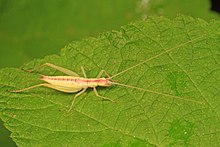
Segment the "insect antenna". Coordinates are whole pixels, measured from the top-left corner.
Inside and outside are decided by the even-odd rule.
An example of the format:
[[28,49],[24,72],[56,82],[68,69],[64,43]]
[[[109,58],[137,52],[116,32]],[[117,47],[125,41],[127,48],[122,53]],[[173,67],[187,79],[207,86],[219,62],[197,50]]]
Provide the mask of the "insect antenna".
[[132,69],[145,63],[158,57],[162,55],[170,52],[175,49],[183,46],[187,44],[200,39],[204,37],[206,35],[201,35],[201,36],[194,39],[188,41],[184,43],[178,45],[169,49],[168,49],[165,51],[155,56],[149,58],[139,63],[124,70],[110,77],[110,79],[115,78],[113,77],[119,76],[119,75],[124,73]]
[[130,85],[123,84],[121,83],[113,82],[111,83],[117,85],[130,88],[142,91],[151,93],[164,96],[171,98],[175,98],[180,100],[189,101],[200,104],[204,104],[203,103],[195,100],[189,99],[189,96],[188,98],[184,97],[180,97],[178,96],[172,95],[165,93],[158,92],[149,90],[143,88],[137,87]]

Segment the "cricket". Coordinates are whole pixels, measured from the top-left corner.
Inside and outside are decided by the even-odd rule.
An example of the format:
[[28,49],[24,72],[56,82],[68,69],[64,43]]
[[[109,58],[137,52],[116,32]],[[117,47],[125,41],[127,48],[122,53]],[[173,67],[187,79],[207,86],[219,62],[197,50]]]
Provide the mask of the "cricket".
[[[55,65],[51,63],[45,63],[34,68],[30,70],[27,70],[27,72],[32,72],[40,68],[45,66],[53,68],[67,75],[68,76],[50,76],[40,75],[43,77],[40,79],[46,83],[39,84],[25,88],[24,89],[9,91],[17,93],[29,90],[34,88],[41,87],[41,86],[46,87],[67,93],[76,93],[67,111],[68,114],[72,109],[75,101],[77,97],[78,97],[82,94],[88,89],[86,88],[93,88],[93,90],[96,96],[101,98],[103,100],[107,100],[113,102],[115,102],[114,101],[107,97],[99,95],[98,91],[97,91],[96,87],[100,86],[103,87],[107,87],[111,86],[116,85],[122,86],[135,89],[142,91],[156,94],[166,96],[173,98],[189,101],[201,104],[202,103],[195,100],[194,100],[164,93],[162,93],[141,88],[116,82],[112,79],[138,66],[140,66],[147,62],[156,58],[164,54],[167,54],[175,49],[176,49],[192,42],[201,38],[203,38],[201,36],[199,37],[191,40],[176,46],[172,48],[168,49],[161,53],[147,59],[122,71],[114,75],[110,76],[105,70],[101,70],[99,74],[98,74],[96,78],[87,78],[85,70],[83,66],[81,67],[82,73],[84,77],[81,77],[76,73],[68,69]],[[106,79],[103,75],[104,73],[107,77]]]

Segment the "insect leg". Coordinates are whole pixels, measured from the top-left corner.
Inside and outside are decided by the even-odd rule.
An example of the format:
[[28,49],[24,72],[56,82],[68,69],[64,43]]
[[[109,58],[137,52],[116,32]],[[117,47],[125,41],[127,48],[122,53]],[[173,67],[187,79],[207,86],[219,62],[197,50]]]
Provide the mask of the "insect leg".
[[46,86],[46,83],[42,84],[40,84],[32,86],[22,89],[18,90],[13,90],[9,92],[12,92],[17,93],[31,89],[43,86]]
[[96,93],[96,96],[101,98],[103,100],[107,100],[112,102],[116,102],[106,97],[102,96],[99,95],[95,87],[93,88],[95,95]]
[[80,76],[76,73],[68,69],[58,66],[55,65],[51,63],[47,63],[37,66],[34,68],[30,70],[26,70],[29,72],[32,72],[44,66],[48,66],[57,70],[68,75],[78,77]]
[[110,76],[105,70],[101,70],[99,74],[98,73],[97,78],[100,78],[103,74],[104,72],[108,77],[109,79],[110,77]]
[[[110,75],[104,70],[101,70],[99,74],[98,73],[97,78],[100,78],[103,74],[104,72],[110,79]],[[87,78],[84,67],[82,65],[81,68],[83,74],[85,78]]]
[[84,67],[82,65],[81,68],[83,74],[85,78],[87,78]]
[[53,88],[53,85],[45,83],[41,84],[39,84],[25,88],[17,90],[13,90],[9,92],[11,92],[18,93],[24,91],[25,91],[39,87],[43,86],[46,87]]
[[68,114],[71,110],[76,99],[76,98],[86,91],[87,88],[84,89],[75,95],[71,103],[70,107],[67,111]]
[[16,93],[28,90],[42,86],[46,87],[60,91],[69,93],[73,93],[78,91],[81,90],[81,89],[69,87],[62,86],[45,83],[41,83],[43,84],[40,84],[28,87],[23,89],[10,91],[11,92],[16,92]]

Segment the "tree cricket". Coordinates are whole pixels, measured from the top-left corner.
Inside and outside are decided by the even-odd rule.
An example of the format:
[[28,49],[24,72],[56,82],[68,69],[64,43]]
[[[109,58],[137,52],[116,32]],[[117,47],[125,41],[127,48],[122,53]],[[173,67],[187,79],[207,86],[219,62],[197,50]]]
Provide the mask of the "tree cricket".
[[[114,101],[109,98],[99,95],[96,88],[97,86],[108,87],[114,85],[118,85],[130,88],[136,89],[141,91],[148,92],[156,94],[170,97],[187,101],[189,101],[197,103],[202,103],[195,100],[190,99],[186,99],[182,97],[177,96],[164,93],[162,93],[141,88],[129,85],[118,83],[113,81],[112,79],[119,75],[128,71],[147,62],[156,58],[164,54],[167,54],[173,50],[194,41],[202,37],[197,38],[181,44],[175,47],[168,49],[161,53],[147,59],[122,71],[112,76],[109,75],[105,70],[101,70],[99,74],[98,74],[96,78],[87,78],[85,71],[83,67],[81,67],[82,72],[84,77],[81,77],[76,73],[70,70],[50,63],[46,63],[38,66],[30,70],[26,70],[29,72],[32,72],[44,66],[47,66],[55,69],[67,75],[68,76],[44,76],[43,74],[41,80],[47,82],[45,83],[44,83],[25,88],[23,89],[10,91],[13,92],[21,92],[42,86],[45,87],[51,88],[62,92],[69,93],[74,93],[78,92],[74,97],[68,110],[67,109],[68,114],[71,111],[75,101],[77,97],[84,93],[85,92],[87,88],[93,88],[93,90],[96,96],[99,97],[104,100],[108,100],[114,102]],[[103,74],[106,74],[107,78],[102,77]]]

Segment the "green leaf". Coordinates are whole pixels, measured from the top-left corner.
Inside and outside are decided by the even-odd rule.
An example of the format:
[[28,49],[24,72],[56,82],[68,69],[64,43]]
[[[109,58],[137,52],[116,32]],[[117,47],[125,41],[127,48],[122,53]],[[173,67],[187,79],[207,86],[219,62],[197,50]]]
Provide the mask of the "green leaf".
[[[78,145],[85,146],[186,146],[218,146],[220,135],[220,114],[219,102],[220,94],[220,57],[220,22],[216,21],[212,21],[208,23],[200,19],[195,19],[185,16],[180,16],[172,20],[161,17],[151,17],[144,21],[137,22],[121,27],[121,31],[113,31],[104,33],[96,38],[89,38],[71,43],[61,50],[60,55],[52,55],[25,64],[22,68],[29,69],[46,62],[49,62],[70,69],[82,75],[80,67],[85,66],[87,77],[96,77],[100,70],[105,69],[110,75],[114,75],[143,61],[148,61],[113,78],[119,82],[148,90],[148,92],[117,85],[110,87],[99,87],[98,91],[100,95],[104,96],[116,101],[115,103],[108,101],[101,101],[90,88],[84,93],[78,97],[71,112],[67,115],[65,110],[70,104],[75,94],[69,94],[42,87],[19,93],[11,93],[7,91],[23,88],[37,84],[42,83],[39,79],[40,75],[37,73],[29,73],[19,69],[13,68],[5,68],[0,71],[0,102],[1,118],[4,122],[5,126],[12,132],[11,136],[18,146],[74,146]],[[52,69],[44,67],[38,70],[39,73],[46,75],[64,75]]]

